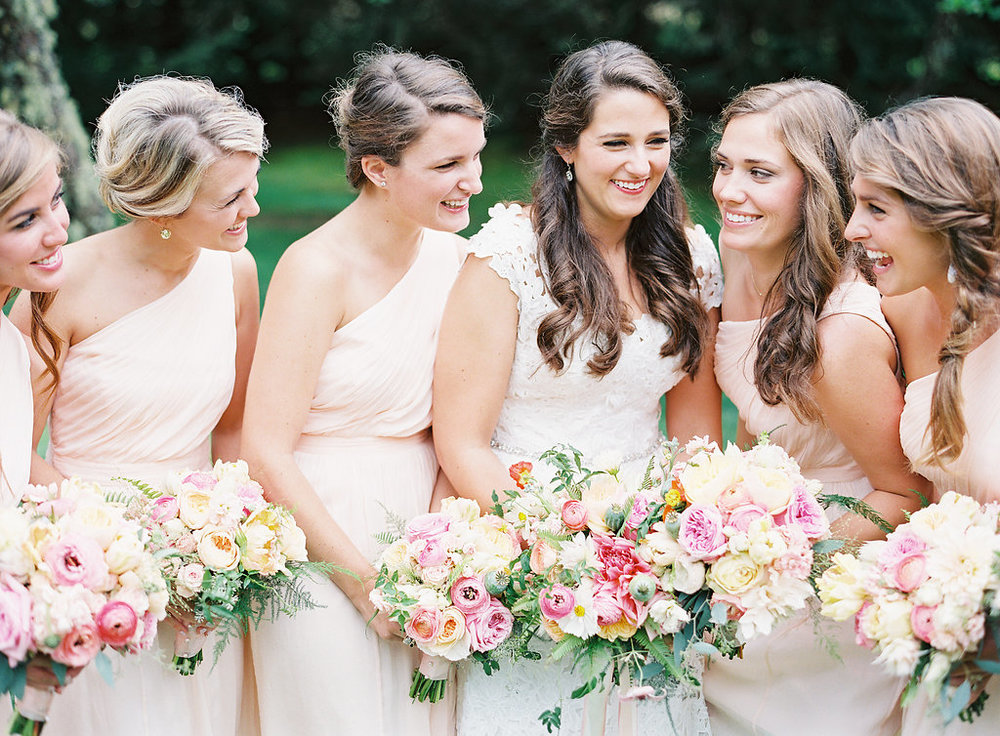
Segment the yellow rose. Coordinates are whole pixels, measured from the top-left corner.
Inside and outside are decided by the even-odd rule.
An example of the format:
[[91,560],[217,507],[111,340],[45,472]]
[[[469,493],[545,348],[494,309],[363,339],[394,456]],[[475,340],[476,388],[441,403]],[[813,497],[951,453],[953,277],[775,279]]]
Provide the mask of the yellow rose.
[[242,561],[245,569],[259,572],[265,575],[275,574],[284,564],[284,557],[280,552],[277,538],[269,527],[261,523],[241,526],[245,539],[242,554]]
[[731,443],[724,452],[701,453],[692,458],[680,471],[679,478],[685,497],[690,504],[700,504],[715,505],[718,498],[727,491],[734,488],[741,479],[743,465],[742,456],[737,445]]
[[191,529],[200,529],[205,526],[208,520],[211,506],[211,499],[210,494],[191,485],[185,485],[178,495],[179,518]]
[[240,551],[232,533],[224,529],[212,528],[205,528],[198,544],[197,551],[202,563],[207,567],[218,570],[230,570],[236,568],[240,560]]
[[[24,549],[36,566],[41,564],[44,553],[48,546],[59,538],[58,528],[48,518],[40,518],[32,521],[27,528]],[[0,555],[6,563],[6,555]],[[19,570],[14,574],[20,574]]]
[[734,595],[739,595],[754,586],[759,580],[763,570],[746,554],[733,554],[724,556],[711,565],[706,576],[709,586],[718,592]]

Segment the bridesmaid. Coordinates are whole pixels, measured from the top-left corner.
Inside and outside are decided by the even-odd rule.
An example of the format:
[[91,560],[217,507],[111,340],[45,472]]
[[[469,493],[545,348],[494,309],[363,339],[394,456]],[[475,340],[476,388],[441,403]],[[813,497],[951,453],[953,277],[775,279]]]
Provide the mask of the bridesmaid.
[[[1000,436],[1000,338],[996,337],[1000,320],[1000,119],[983,105],[964,98],[939,98],[914,101],[864,125],[850,147],[857,205],[847,227],[847,237],[863,245],[873,264],[884,310],[898,338],[907,384],[900,428],[903,449],[915,469],[933,482],[935,496],[953,489],[985,502],[1000,502],[1000,482],[995,469]],[[904,734],[942,734],[957,736],[996,733],[1000,693],[997,677],[989,679],[986,713],[970,725],[956,720],[944,730],[938,714],[919,701],[904,714]]]
[[[127,224],[87,238],[65,249],[67,280],[45,315],[66,347],[59,360],[59,380],[53,393],[36,381],[35,440],[50,419],[49,466],[38,460],[31,476],[36,483],[72,475],[103,482],[118,474],[159,483],[169,470],[209,468],[214,458],[233,460],[237,455],[245,390],[259,315],[256,267],[246,249],[248,218],[257,215],[257,172],[266,144],[261,117],[244,106],[238,95],[222,93],[208,81],[155,76],[121,89],[97,123],[95,150],[101,192],[111,211],[130,219]],[[230,645],[215,668],[204,664],[193,677],[183,678],[152,657],[116,661],[117,679],[111,687],[90,667],[54,702],[48,730],[55,734],[159,734],[168,722],[177,732],[229,736],[238,732],[243,674],[241,646]],[[161,626],[161,659],[172,653],[172,628]],[[22,326],[28,322],[24,300],[16,305]]]
[[[30,290],[33,309],[47,293],[59,288],[64,281],[62,246],[66,243],[69,218],[63,199],[60,175],[61,155],[55,143],[39,131],[18,121],[5,111],[0,110],[0,305],[6,303],[16,289]],[[0,505],[16,504],[28,482],[32,451],[32,399],[29,356],[22,334],[0,311]],[[43,358],[49,375],[56,377],[59,345],[45,322],[34,309],[29,328],[36,352]]]
[[307,537],[310,559],[331,561],[358,577],[337,572],[308,590],[323,607],[266,625],[251,634],[254,664],[258,677],[261,725],[264,736],[304,733],[440,734],[449,729],[446,707],[411,702],[407,689],[420,652],[401,643],[399,627],[382,614],[376,617],[369,597],[378,547],[373,535],[388,528],[387,511],[405,519],[427,511],[439,472],[430,435],[431,382],[437,332],[447,293],[456,274],[465,240],[454,234],[469,225],[469,197],[479,193],[486,110],[465,76],[447,61],[387,49],[363,58],[352,81],[336,94],[330,109],[346,154],[347,176],[359,195],[346,209],[293,245],[283,255],[271,280],[249,387],[243,453],[271,499],[291,507]]
[[[722,219],[720,247],[726,286],[716,347],[716,373],[720,386],[740,410],[739,443],[745,443],[764,430],[799,461],[804,475],[823,481],[825,491],[863,499],[891,524],[899,524],[920,501],[909,489],[926,490],[926,483],[911,473],[899,445],[898,425],[902,402],[894,337],[880,310],[878,291],[864,279],[855,251],[842,235],[852,205],[847,160],[848,143],[861,120],[856,105],[834,86],[812,80],[793,80],[753,87],[738,95],[722,113],[723,134],[715,154],[713,191]],[[706,671],[704,687],[715,736],[731,734],[797,733],[807,712],[811,734],[893,734],[899,729],[898,697],[902,683],[873,666],[868,652],[856,646],[850,626],[815,633],[808,614],[802,614],[769,636],[746,645],[742,660],[714,660]],[[836,535],[866,539],[881,535],[873,524],[855,515],[844,515],[833,525]],[[823,639],[833,640],[839,659],[830,656]]]

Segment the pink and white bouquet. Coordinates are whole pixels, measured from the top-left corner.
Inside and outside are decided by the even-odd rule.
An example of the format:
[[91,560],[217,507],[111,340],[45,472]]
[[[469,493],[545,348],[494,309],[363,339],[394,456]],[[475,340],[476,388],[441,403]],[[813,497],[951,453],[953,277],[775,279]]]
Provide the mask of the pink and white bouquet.
[[29,486],[20,506],[0,508],[0,654],[0,692],[9,692],[19,698],[10,733],[39,734],[54,692],[28,685],[28,665],[38,664],[51,668],[57,679],[64,683],[68,670],[77,670],[95,661],[105,678],[110,680],[111,668],[103,649],[107,645],[123,654],[133,654],[151,646],[158,621],[165,617],[169,591],[150,548],[148,532],[140,524],[127,517],[124,506],[107,500],[102,487],[70,478],[59,486]]
[[512,633],[514,617],[502,598],[510,583],[511,567],[521,553],[518,540],[505,520],[492,515],[480,516],[478,504],[468,499],[448,498],[443,501],[440,512],[423,514],[407,522],[401,536],[391,541],[378,562],[379,569],[371,599],[376,608],[398,622],[408,641],[427,655],[414,674],[410,695],[415,698],[435,702],[444,695],[448,663],[475,656],[489,672],[497,664],[489,657]]
[[902,699],[905,707],[922,689],[939,708],[946,723],[959,714],[966,721],[981,713],[983,702],[978,701],[966,709],[974,683],[967,678],[958,688],[950,686],[950,676],[964,672],[970,664],[982,671],[1000,675],[1000,665],[983,652],[990,632],[995,646],[1000,631],[1000,534],[998,530],[998,503],[982,505],[968,496],[948,491],[939,502],[913,513],[908,522],[897,527],[885,540],[865,543],[855,557],[841,552],[833,557],[833,564],[818,581],[823,614],[839,621],[854,617],[858,644],[879,652],[877,660],[895,675],[910,678]]
[[202,649],[209,633],[216,633],[216,654],[220,653],[230,636],[240,636],[269,613],[272,618],[281,613],[289,614],[314,604],[301,585],[301,579],[323,567],[307,561],[305,537],[287,508],[267,502],[261,486],[250,477],[245,461],[217,462],[211,471],[186,471],[171,474],[160,490],[132,482],[143,492],[132,498],[132,513],[149,528],[170,590],[170,612],[176,631],[173,665],[180,674],[191,674],[203,658]]

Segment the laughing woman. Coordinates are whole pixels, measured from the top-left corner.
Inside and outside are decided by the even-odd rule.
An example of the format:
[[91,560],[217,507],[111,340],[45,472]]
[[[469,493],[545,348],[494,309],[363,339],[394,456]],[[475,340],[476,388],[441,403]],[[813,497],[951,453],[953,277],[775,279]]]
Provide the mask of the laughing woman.
[[286,250],[271,280],[248,392],[244,455],[272,500],[289,506],[306,534],[310,559],[330,561],[350,571],[310,585],[309,591],[322,607],[262,627],[251,635],[263,735],[357,733],[393,736],[441,734],[449,728],[445,704],[414,703],[408,698],[409,683],[419,652],[403,644],[399,628],[382,613],[367,627],[375,609],[369,600],[378,548],[374,535],[387,527],[386,510],[406,519],[427,511],[439,472],[430,435],[431,382],[438,328],[447,295],[458,268],[463,239],[455,234],[469,224],[468,199],[481,191],[480,152],[484,146],[485,107],[465,76],[444,60],[385,50],[364,58],[353,81],[337,94],[331,109],[346,156],[348,179],[359,195],[345,210]]
[[[140,81],[120,90],[98,122],[95,149],[101,192],[110,210],[131,220],[127,224],[87,238],[65,249],[66,283],[44,313],[64,347],[57,363],[60,378],[52,392],[42,376],[35,385],[35,441],[48,420],[52,421],[48,464],[36,458],[31,472],[34,482],[47,482],[71,475],[102,483],[119,474],[157,484],[171,471],[210,468],[213,458],[236,459],[245,388],[258,322],[258,292],[254,260],[246,250],[248,218],[256,215],[257,170],[266,145],[262,120],[235,96],[220,92],[208,81],[159,77]],[[105,683],[94,668],[88,668],[53,705],[48,728],[53,733],[143,736],[162,733],[167,722],[176,732],[213,736],[231,736],[238,730],[243,676],[241,647],[231,645],[214,668],[202,667],[194,676],[183,679],[151,655],[115,661],[120,670],[113,687]],[[173,642],[171,627],[162,625],[160,656],[169,659]],[[24,298],[14,307],[23,330],[30,319]]]
[[[912,102],[866,124],[850,145],[855,174],[853,187],[858,203],[847,229],[847,237],[863,245],[874,263],[878,289],[886,296],[882,306],[897,336],[907,383],[900,432],[903,449],[916,470],[933,481],[935,496],[954,489],[984,503],[1000,501],[1000,478],[996,471],[997,450],[1000,445],[1000,337],[996,336],[1000,322],[1000,119],[981,104],[962,98],[939,98]],[[996,733],[1000,689],[996,676],[988,682],[986,714],[969,725],[956,720],[944,730],[939,715],[919,701],[904,714],[904,734],[986,735]]]

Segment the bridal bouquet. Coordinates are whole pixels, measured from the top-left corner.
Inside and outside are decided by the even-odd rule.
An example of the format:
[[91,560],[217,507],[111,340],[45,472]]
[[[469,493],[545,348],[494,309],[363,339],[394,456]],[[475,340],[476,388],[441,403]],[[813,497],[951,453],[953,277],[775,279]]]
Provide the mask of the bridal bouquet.
[[1000,664],[983,653],[985,634],[991,632],[994,644],[1000,639],[1000,537],[998,533],[998,504],[981,505],[970,497],[948,491],[939,502],[913,513],[908,522],[897,527],[884,541],[867,542],[856,556],[835,554],[833,566],[819,579],[819,593],[823,604],[822,613],[838,621],[854,616],[858,643],[879,652],[877,660],[896,675],[910,678],[901,702],[906,706],[922,688],[939,708],[946,723],[958,716],[970,721],[983,710],[982,698],[966,709],[974,683],[967,679],[957,688],[949,686],[950,677],[972,664],[986,672],[1000,675]]
[[480,516],[478,504],[468,499],[448,498],[443,501],[441,512],[424,514],[410,520],[398,536],[391,533],[381,535],[381,541],[389,543],[378,563],[379,570],[371,596],[372,603],[399,623],[408,641],[427,655],[414,674],[410,694],[413,698],[435,702],[443,698],[447,672],[447,663],[474,657],[490,672],[498,665],[489,657],[512,633],[515,618],[502,599],[511,586],[511,567],[522,553],[517,538],[504,520],[492,515]]
[[128,655],[149,647],[155,635],[157,622],[166,616],[167,587],[149,547],[149,535],[139,523],[127,518],[124,506],[108,501],[101,486],[70,479],[57,486],[30,486],[20,506],[0,508],[0,654],[0,692],[9,692],[18,699],[9,734],[40,734],[54,692],[34,687],[27,683],[27,670],[32,663],[50,667],[59,681],[64,683],[68,670],[81,668],[94,661],[107,680],[111,677],[110,663],[102,649],[106,646]]
[[269,613],[273,617],[316,605],[301,586],[302,579],[323,567],[307,561],[304,533],[296,524],[290,511],[265,500],[261,486],[249,476],[247,464],[241,460],[227,463],[218,460],[211,471],[187,471],[170,474],[161,490],[129,480],[141,493],[131,495],[131,513],[148,527],[170,590],[170,613],[176,629],[173,667],[183,675],[192,674],[203,657],[202,649],[209,633],[216,632],[216,656],[223,650],[230,636],[240,636]]

